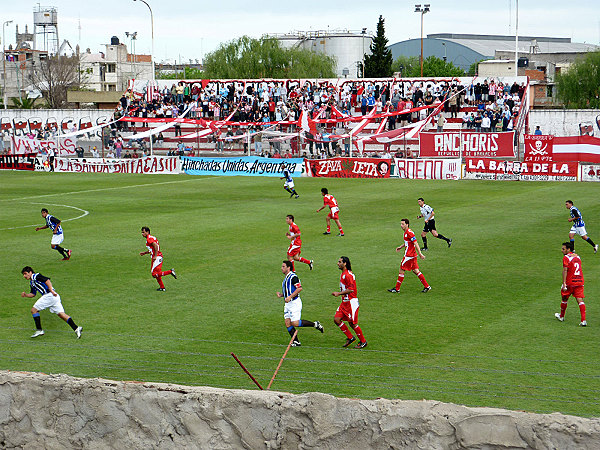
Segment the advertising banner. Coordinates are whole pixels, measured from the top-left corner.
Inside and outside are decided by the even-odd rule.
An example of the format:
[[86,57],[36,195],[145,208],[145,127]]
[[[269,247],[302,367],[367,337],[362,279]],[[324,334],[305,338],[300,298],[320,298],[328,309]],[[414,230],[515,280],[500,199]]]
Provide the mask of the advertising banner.
[[75,150],[77,146],[77,142],[76,138],[62,138],[59,140],[60,144],[60,151],[56,151],[57,145],[56,140],[43,140],[31,139],[15,136],[11,136],[12,153],[19,154],[37,152],[47,152],[48,148],[55,150],[55,156],[66,156],[75,155]]
[[306,160],[307,171],[309,176],[318,177],[345,178],[389,178],[392,161],[391,159],[371,158],[330,158],[332,159],[314,160]]
[[464,178],[469,179],[504,180],[539,181],[577,181],[578,169],[578,164],[574,162],[545,162],[541,163],[497,160],[484,158],[470,158],[466,160]]
[[420,148],[420,157],[439,158],[445,157],[446,158],[470,157],[491,158],[510,158],[515,157],[513,142],[514,136],[513,132],[484,133],[468,132],[443,132],[439,133],[429,132],[423,132],[419,134]]
[[549,162],[553,160],[553,155],[554,135],[524,135],[524,142],[525,147],[524,154],[524,162]]
[[61,172],[92,173],[112,173],[135,174],[180,174],[178,157],[167,157],[149,156],[149,157],[130,159],[114,159],[92,158],[77,159],[73,158],[55,158],[55,172]]
[[303,158],[290,158],[282,159],[255,157],[221,158],[181,157],[181,169],[184,173],[192,175],[209,175],[232,176],[265,176],[282,177],[283,170],[287,168],[292,176],[302,176]]
[[36,153],[26,153],[24,154],[6,154],[0,155],[0,170],[28,170],[32,171],[35,170],[36,157]]
[[580,164],[580,181],[596,182],[600,182],[600,165]]
[[455,180],[460,179],[461,173],[461,159],[400,159],[396,158],[394,161],[394,170],[392,176],[404,179],[451,180]]

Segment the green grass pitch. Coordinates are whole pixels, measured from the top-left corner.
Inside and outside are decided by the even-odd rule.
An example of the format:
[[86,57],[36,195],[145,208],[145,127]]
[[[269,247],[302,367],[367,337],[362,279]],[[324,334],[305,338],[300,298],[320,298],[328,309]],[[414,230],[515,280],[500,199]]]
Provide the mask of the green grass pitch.
[[[575,246],[584,263],[588,328],[579,328],[579,309],[571,299],[564,324],[553,318],[560,304],[561,260],[560,244],[568,239],[569,223],[564,201],[571,198],[582,211],[591,237],[600,243],[600,188],[594,183],[454,182],[297,178],[298,199],[290,199],[278,178],[159,176],[1,172],[0,177],[1,293],[0,367],[4,369],[233,388],[257,389],[229,355],[233,351],[265,387],[290,340],[283,324],[283,302],[274,295],[281,287],[281,263],[287,248],[285,215],[293,214],[302,232],[303,256],[316,262],[314,271],[297,262],[297,272],[303,284],[303,318],[324,323],[325,334],[306,328],[299,331],[303,347],[291,349],[271,389],[297,393],[315,391],[360,398],[432,399],[460,404],[592,416],[600,416],[600,360],[599,254],[578,237]],[[455,241],[449,250],[445,242],[429,237],[430,250],[419,266],[434,289],[425,295],[417,278],[409,272],[399,294],[391,294],[401,258],[394,250],[401,242],[400,218],[407,217],[417,235],[423,229],[416,200],[420,195],[435,208],[438,230]],[[336,262],[340,255],[349,256],[357,279],[360,310],[359,320],[369,344],[365,350],[341,349],[345,337],[332,323],[339,301],[330,294],[338,289],[339,273]],[[35,300],[19,297],[29,286],[19,272],[25,264],[51,277],[67,311],[84,330],[80,341],[62,320],[46,311],[41,313],[46,336],[31,340],[34,324],[29,311]],[[138,256],[145,248],[139,229],[146,224],[159,239],[164,256],[164,270],[175,267],[180,279],[165,277],[167,292],[156,292],[157,283],[149,274],[150,256]],[[50,230],[33,231],[44,223],[38,211],[45,206],[64,222],[65,247],[73,249],[72,259],[65,263],[50,247]],[[327,187],[339,201],[346,237],[323,236],[326,212],[315,213],[322,204],[320,187]],[[89,211],[87,216],[67,222],[83,213],[69,206]]]

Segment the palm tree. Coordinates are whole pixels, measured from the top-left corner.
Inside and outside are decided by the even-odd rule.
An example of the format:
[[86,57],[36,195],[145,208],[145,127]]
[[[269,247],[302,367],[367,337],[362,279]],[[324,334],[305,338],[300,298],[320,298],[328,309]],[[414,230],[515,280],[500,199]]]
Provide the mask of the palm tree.
[[26,97],[24,98],[12,98],[12,101],[15,107],[19,109],[33,109],[36,98],[31,99]]

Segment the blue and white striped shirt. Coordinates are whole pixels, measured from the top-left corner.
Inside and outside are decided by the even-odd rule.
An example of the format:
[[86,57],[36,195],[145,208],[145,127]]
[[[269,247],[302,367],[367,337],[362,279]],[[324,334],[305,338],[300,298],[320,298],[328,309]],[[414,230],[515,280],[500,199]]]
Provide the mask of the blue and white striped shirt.
[[581,212],[574,206],[573,205],[570,209],[570,214],[572,218],[576,218],[578,220],[573,221],[573,225],[577,227],[584,227],[585,225],[584,221],[583,220]]
[[284,169],[283,172],[283,178],[284,176],[287,183],[288,181],[288,183],[293,181],[292,177],[288,169]]
[[56,234],[63,234],[62,226],[58,225],[61,221],[57,218],[49,214],[48,213],[45,219],[46,219],[47,226],[54,232],[56,228]]
[[44,276],[39,273],[34,273],[30,279],[31,293],[35,295],[38,291],[42,296],[50,292],[50,290],[45,282],[50,279]]
[[[297,275],[293,272],[289,272],[284,279],[282,285],[282,291],[285,299],[287,297],[297,289],[295,288],[301,287],[300,281]],[[301,298],[297,295],[291,299],[292,301]]]

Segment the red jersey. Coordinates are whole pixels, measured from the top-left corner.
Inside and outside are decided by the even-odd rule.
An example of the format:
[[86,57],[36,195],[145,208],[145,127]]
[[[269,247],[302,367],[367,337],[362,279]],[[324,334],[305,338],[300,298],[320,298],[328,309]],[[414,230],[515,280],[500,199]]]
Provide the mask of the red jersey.
[[582,271],[582,264],[580,258],[576,253],[571,252],[563,256],[563,268],[567,268],[566,284],[569,286],[584,286],[584,279]]
[[352,292],[348,294],[343,295],[342,298],[343,301],[348,301],[352,299],[357,298],[357,289],[356,285],[355,276],[352,272],[348,270],[344,270],[341,275],[340,280],[340,291],[351,290]]
[[336,208],[338,208],[338,205],[336,199],[331,194],[327,194],[323,197],[324,203],[324,205],[330,207],[331,209]]
[[416,238],[414,233],[411,229],[407,229],[404,235],[405,253],[404,257],[416,257],[417,255],[415,244],[416,242]]
[[294,234],[298,235],[295,238],[291,239],[291,245],[300,246],[301,244],[300,231],[298,226],[293,222],[289,227],[289,231],[290,235]]
[[[158,241],[156,237],[149,235],[147,238],[146,246],[151,253],[152,254],[152,258],[154,258],[157,256],[163,256],[161,251],[160,250],[160,246]],[[154,249],[151,244],[156,243],[157,254],[154,253]]]

